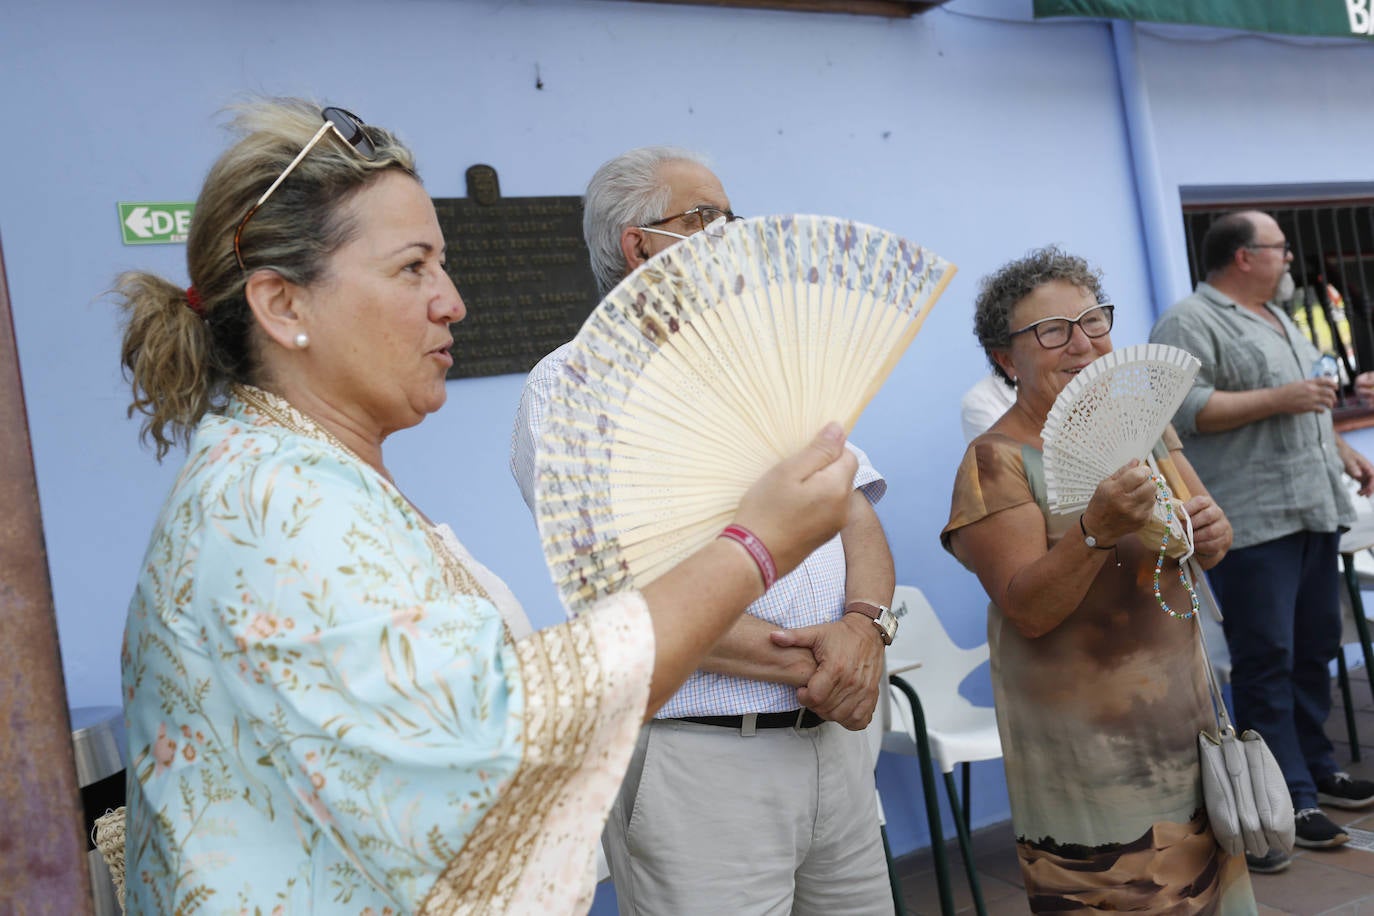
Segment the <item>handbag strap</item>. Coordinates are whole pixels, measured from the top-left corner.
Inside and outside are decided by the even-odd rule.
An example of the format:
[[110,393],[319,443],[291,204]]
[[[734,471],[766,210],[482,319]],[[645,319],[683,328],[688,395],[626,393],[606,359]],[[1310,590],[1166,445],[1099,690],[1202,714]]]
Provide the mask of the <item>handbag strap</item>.
[[[1192,549],[1192,536],[1191,519],[1187,518],[1189,551],[1180,561],[1180,571],[1185,573],[1190,581],[1199,604],[1198,610],[1193,616],[1210,692],[1219,738],[1229,733],[1234,735],[1234,729],[1208,652],[1201,622],[1202,613],[1204,609],[1219,622],[1223,619],[1219,604],[1202,570]],[[1181,503],[1189,498],[1186,485],[1176,480],[1175,487]],[[1153,472],[1162,476],[1162,472],[1152,453],[1145,461]]]
[[1220,620],[1221,614],[1217,600],[1208,582],[1195,557],[1190,557],[1183,567],[1191,580],[1200,605],[1199,613],[1194,614],[1197,637],[1200,646],[1218,729],[1219,737],[1228,733],[1234,734],[1234,728],[1229,716],[1208,652],[1201,621],[1202,608],[1214,615],[1215,619]]

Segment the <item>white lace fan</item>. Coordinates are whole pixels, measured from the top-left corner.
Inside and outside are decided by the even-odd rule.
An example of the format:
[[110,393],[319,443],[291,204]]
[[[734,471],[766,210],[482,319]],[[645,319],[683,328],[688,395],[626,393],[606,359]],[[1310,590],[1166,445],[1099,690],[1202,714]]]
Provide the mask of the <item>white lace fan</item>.
[[1059,394],[1042,429],[1044,470],[1049,508],[1057,514],[1069,514],[1084,509],[1099,483],[1133,459],[1145,460],[1190,388],[1201,363],[1187,351],[1161,344],[1143,344],[1112,351],[1089,364]]
[[919,246],[877,228],[824,216],[780,216],[737,221],[678,243],[633,272],[606,297],[578,333],[553,389],[536,462],[536,513],[550,570],[570,611],[580,611],[602,596],[651,581],[719,534],[728,525],[744,492],[768,467],[804,446],[828,420],[840,420],[848,430],[892,370],[956,270],[952,264]]

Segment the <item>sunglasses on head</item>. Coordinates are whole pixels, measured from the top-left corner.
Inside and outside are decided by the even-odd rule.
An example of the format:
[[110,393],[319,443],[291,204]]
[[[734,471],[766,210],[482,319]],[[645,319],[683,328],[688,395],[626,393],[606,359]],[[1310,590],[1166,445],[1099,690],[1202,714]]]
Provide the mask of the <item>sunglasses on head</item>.
[[321,112],[324,122],[302,149],[251,207],[237,226],[233,240],[233,247],[236,260],[241,269],[246,269],[241,250],[241,236],[246,226],[254,215],[311,150],[330,131],[365,159],[372,159],[376,153],[376,149],[366,134],[363,121],[351,112],[338,107],[325,107]]

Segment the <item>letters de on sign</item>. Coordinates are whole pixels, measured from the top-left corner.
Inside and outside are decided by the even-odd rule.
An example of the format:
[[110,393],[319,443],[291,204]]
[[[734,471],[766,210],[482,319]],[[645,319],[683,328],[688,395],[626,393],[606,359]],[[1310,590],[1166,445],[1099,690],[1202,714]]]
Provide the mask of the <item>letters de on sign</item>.
[[122,202],[117,205],[123,242],[127,245],[184,243],[188,236],[195,205],[191,202]]
[[467,197],[434,199],[436,212],[447,243],[447,268],[467,306],[467,318],[452,328],[455,337],[454,364],[447,377],[459,378],[528,372],[541,357],[572,338],[600,299],[582,235],[582,204],[579,196],[501,198],[497,171],[489,165],[474,165],[466,171]]

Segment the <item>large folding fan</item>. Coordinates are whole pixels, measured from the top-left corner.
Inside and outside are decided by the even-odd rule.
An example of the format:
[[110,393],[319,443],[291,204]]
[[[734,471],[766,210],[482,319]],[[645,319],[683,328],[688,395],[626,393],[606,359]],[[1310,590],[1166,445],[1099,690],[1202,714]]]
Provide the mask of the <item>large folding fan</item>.
[[536,512],[549,568],[568,608],[579,612],[604,595],[646,584],[715,537],[729,524],[744,492],[767,468],[804,446],[827,421],[838,420],[850,429],[916,334],[929,310],[956,271],[953,265],[922,247],[873,227],[829,217],[781,216],[735,221],[689,237],[639,267],[605,298],[578,333],[553,388],[536,463]]
[[1044,470],[1049,508],[1057,514],[1070,514],[1085,508],[1099,483],[1133,459],[1145,461],[1190,388],[1201,363],[1187,351],[1161,344],[1144,344],[1109,352],[1088,365],[1059,393],[1042,430]]

